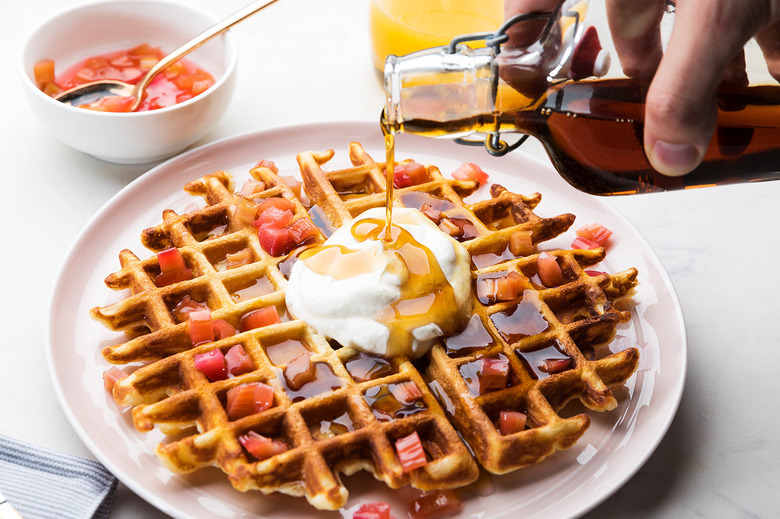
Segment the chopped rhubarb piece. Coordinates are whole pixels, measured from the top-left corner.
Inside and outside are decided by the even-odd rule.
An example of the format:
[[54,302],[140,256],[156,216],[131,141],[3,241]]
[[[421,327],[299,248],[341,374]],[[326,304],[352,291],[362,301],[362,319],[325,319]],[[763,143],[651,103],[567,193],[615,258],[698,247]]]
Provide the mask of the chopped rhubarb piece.
[[608,241],[612,234],[611,231],[599,223],[586,225],[576,230],[576,234],[580,237],[596,242],[602,247]]
[[261,412],[271,407],[273,400],[273,388],[266,384],[259,382],[238,385],[228,390],[227,395],[226,411],[230,420],[235,420],[247,416]]
[[175,248],[171,248],[157,253],[158,264],[162,273],[155,277],[155,284],[159,287],[166,286],[176,282],[192,279],[192,270],[187,267],[183,256],[179,250]]
[[571,249],[596,249],[601,247],[601,245],[594,241],[587,238],[577,236],[579,237],[575,238],[571,245]]
[[177,104],[182,103],[192,98],[193,97],[191,94],[183,92],[183,93],[178,94],[175,99]]
[[263,460],[284,452],[288,450],[287,446],[284,442],[265,437],[253,431],[247,433],[238,437],[239,441],[246,450],[255,458],[259,460]]
[[249,383],[236,386],[229,389],[226,396],[226,412],[230,420],[235,420],[252,414],[254,407],[254,403],[255,383]]
[[585,272],[588,276],[592,277],[596,277],[605,274],[605,272],[594,270],[592,270],[588,269],[590,270],[585,270]]
[[438,225],[441,221],[442,217],[442,211],[435,209],[430,203],[426,202],[421,205],[420,211],[435,223]]
[[390,519],[390,505],[384,502],[375,502],[362,505],[353,515],[353,519]]
[[308,218],[300,218],[290,224],[289,229],[292,239],[296,247],[305,244],[309,239],[318,235],[319,231],[315,224]]
[[259,382],[255,386],[254,401],[254,412],[257,413],[261,412],[273,406],[274,394],[273,388],[269,385]]
[[235,335],[236,331],[234,327],[229,323],[222,319],[215,319],[212,323],[214,334],[215,340],[219,340]]
[[480,185],[487,183],[489,177],[487,173],[474,163],[464,162],[461,166],[452,173],[452,178],[458,180],[474,180]]
[[233,376],[237,376],[241,374],[254,370],[254,365],[251,359],[241,344],[237,344],[229,349],[225,356],[228,373]]
[[572,364],[571,362],[572,358],[557,358],[555,359],[545,359],[543,364],[540,367],[541,370],[545,372],[550,374],[559,373],[566,370],[570,369]]
[[205,353],[195,355],[194,359],[195,367],[200,371],[211,381],[223,380],[227,378],[227,366],[224,355],[218,347]]
[[204,303],[199,302],[193,299],[189,295],[185,295],[179,303],[172,309],[172,313],[175,319],[179,322],[187,321],[191,312],[196,311],[208,310],[208,306]]
[[523,413],[515,411],[501,411],[499,417],[499,427],[498,427],[500,434],[505,435],[512,434],[524,430],[527,419],[527,415]]
[[390,391],[395,398],[403,405],[408,405],[421,399],[423,395],[416,383],[410,380],[411,381],[405,381],[389,386]]
[[243,197],[251,196],[251,195],[262,192],[265,188],[264,182],[251,179],[246,182],[236,194],[237,195]]
[[39,88],[41,88],[48,83],[53,83],[55,80],[55,62],[50,59],[44,59],[36,62],[33,67],[34,77],[35,81]]
[[477,294],[479,299],[483,302],[489,302],[496,301],[496,293],[497,289],[496,278],[482,278],[477,283]]
[[508,301],[516,299],[521,296],[525,289],[531,288],[529,280],[524,276],[515,271],[511,271],[505,276],[495,279],[495,299],[498,301]]
[[540,280],[548,287],[555,287],[561,285],[565,282],[561,268],[557,261],[557,257],[546,252],[539,253],[537,260],[537,269]]
[[411,161],[409,161],[404,163],[395,165],[393,176],[393,183],[395,188],[402,188],[421,184],[429,181],[430,179],[427,169],[424,165]]
[[107,112],[129,112],[131,107],[135,101],[135,97],[125,96],[120,96],[112,97],[108,96],[102,98],[98,101],[87,104],[77,105],[82,108]]
[[164,287],[176,283],[189,280],[193,278],[192,270],[187,268],[184,269],[162,273],[154,277],[155,285],[158,287]]
[[96,75],[95,71],[91,68],[87,67],[83,67],[76,73],[75,78],[79,82],[86,82],[91,81],[96,79]]
[[411,519],[435,519],[450,516],[459,513],[462,507],[460,500],[454,492],[450,490],[426,492],[414,500],[409,511],[409,515]]
[[447,218],[442,218],[438,225],[441,230],[452,237],[455,238],[462,236],[463,232],[463,229]]
[[230,253],[226,254],[226,268],[231,269],[250,264],[254,261],[254,257],[251,249],[247,247],[235,253]]
[[170,248],[157,253],[157,257],[161,272],[165,273],[187,268],[183,255],[177,248]]
[[277,226],[275,223],[265,223],[258,228],[258,235],[259,241],[263,249],[269,254],[273,256],[281,256],[291,251],[295,244],[292,234],[289,228]]
[[114,365],[103,373],[103,378],[104,386],[107,391],[112,392],[114,386],[116,382],[127,377],[129,374]]
[[292,190],[294,195],[305,205],[307,205],[305,192],[303,190],[303,183],[292,175],[287,175],[285,176],[279,176],[280,180]]
[[478,374],[480,387],[480,395],[490,391],[503,389],[507,387],[509,368],[509,361],[505,358],[482,358],[480,361],[480,369]]
[[295,206],[293,202],[283,197],[274,197],[270,198],[265,198],[259,202],[258,213],[262,213],[269,208],[274,207],[281,210],[288,210],[294,212],[295,210]]
[[284,227],[290,224],[294,217],[294,212],[290,209],[282,209],[275,206],[271,206],[267,208],[258,210],[258,215],[253,225],[260,227],[264,224],[272,224],[278,227]]
[[426,455],[419,437],[416,431],[407,436],[396,440],[395,445],[399,462],[400,462],[403,472],[409,472],[415,469],[427,465]]
[[58,85],[55,83],[51,82],[45,84],[42,88],[42,90],[45,94],[50,96],[54,96],[58,94],[64,90]]
[[526,256],[533,253],[534,247],[531,231],[515,231],[510,237],[508,246],[510,253],[516,256]]
[[468,239],[474,235],[472,234],[474,225],[472,221],[467,218],[452,217],[448,217],[448,220],[453,224],[458,227],[460,231],[456,237],[460,238],[461,237]]
[[274,173],[278,173],[279,171],[278,167],[277,167],[273,161],[265,159],[260,159],[255,166],[257,168],[262,167],[266,168],[270,170]]
[[130,55],[135,56],[156,56],[159,60],[159,55],[160,49],[151,45],[147,43],[143,43],[134,47],[126,52]]
[[201,79],[193,82],[193,85],[191,89],[193,96],[197,95],[205,91],[215,83],[211,80],[207,79]]
[[240,320],[240,329],[243,331],[259,328],[273,324],[281,323],[281,320],[277,308],[273,305],[249,312],[243,315]]
[[213,324],[211,318],[211,314],[209,310],[199,310],[197,311],[193,311],[188,314],[189,319],[188,322],[189,333],[191,338],[192,344],[195,345],[214,341],[215,334]]
[[305,384],[314,380],[316,376],[316,371],[314,366],[308,353],[302,353],[287,363],[284,372],[284,376],[290,389],[297,391]]
[[258,209],[258,205],[250,200],[243,198],[238,201],[234,210],[234,217],[243,223],[248,224],[252,224],[255,220]]

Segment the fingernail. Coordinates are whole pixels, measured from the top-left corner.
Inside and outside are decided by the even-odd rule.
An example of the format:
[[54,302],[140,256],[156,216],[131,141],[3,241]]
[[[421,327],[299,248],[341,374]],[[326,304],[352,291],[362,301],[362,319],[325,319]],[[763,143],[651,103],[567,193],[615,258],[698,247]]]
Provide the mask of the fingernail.
[[688,173],[697,167],[703,157],[704,153],[694,146],[685,144],[674,144],[659,140],[655,142],[649,157],[651,163],[655,169],[664,174],[671,176],[680,176]]

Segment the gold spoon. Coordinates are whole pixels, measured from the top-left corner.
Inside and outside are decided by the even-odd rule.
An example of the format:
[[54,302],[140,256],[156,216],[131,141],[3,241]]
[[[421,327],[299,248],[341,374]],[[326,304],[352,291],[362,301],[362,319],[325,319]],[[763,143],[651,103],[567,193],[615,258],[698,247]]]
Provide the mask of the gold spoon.
[[84,103],[78,100],[88,95],[93,100],[109,96],[133,97],[135,100],[129,111],[133,112],[138,108],[144,96],[145,90],[155,77],[166,68],[181,58],[241,21],[278,0],[256,0],[195,37],[166,56],[153,66],[137,84],[133,85],[117,80],[100,80],[87,83],[69,89],[55,96],[55,100],[76,106]]

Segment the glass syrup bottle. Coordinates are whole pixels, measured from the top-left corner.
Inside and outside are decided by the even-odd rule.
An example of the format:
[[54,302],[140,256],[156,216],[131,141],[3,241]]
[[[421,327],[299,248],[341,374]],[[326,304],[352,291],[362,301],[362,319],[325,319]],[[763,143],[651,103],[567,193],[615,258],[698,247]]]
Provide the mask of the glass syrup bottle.
[[[484,145],[491,154],[501,155],[518,147],[529,134],[541,141],[559,174],[576,189],[596,195],[621,195],[780,179],[780,85],[720,86],[718,90],[717,127],[701,165],[690,174],[673,178],[654,171],[643,149],[644,101],[648,83],[623,76],[598,37],[609,32],[585,23],[588,0],[564,0],[553,13],[521,15],[507,22],[495,33],[462,36],[453,40],[448,47],[429,49],[401,57],[389,56],[384,71],[387,100],[381,121],[385,134],[406,133],[453,139],[460,143]],[[542,19],[548,20],[538,39],[530,45],[501,52],[513,24]],[[476,39],[486,39],[486,48],[472,49],[462,43]]]

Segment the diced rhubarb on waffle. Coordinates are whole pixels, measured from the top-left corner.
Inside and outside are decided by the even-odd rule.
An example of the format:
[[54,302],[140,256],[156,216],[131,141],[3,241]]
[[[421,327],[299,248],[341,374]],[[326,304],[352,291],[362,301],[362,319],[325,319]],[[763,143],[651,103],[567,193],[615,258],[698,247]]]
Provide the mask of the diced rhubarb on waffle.
[[193,274],[191,269],[187,268],[183,255],[177,248],[171,248],[157,253],[157,257],[161,273],[155,277],[155,284],[159,287],[166,286],[175,283],[188,280],[193,278]]
[[228,377],[227,365],[225,357],[218,347],[205,353],[195,355],[194,359],[195,367],[200,371],[211,381],[222,380]]
[[277,308],[274,306],[268,306],[247,313],[242,316],[240,320],[240,327],[242,331],[246,331],[271,325],[280,323],[281,321]]
[[288,446],[284,442],[265,437],[253,431],[247,433],[238,437],[238,439],[242,446],[255,458],[259,460],[263,460],[284,452],[288,450]]
[[415,431],[409,435],[399,439],[395,443],[398,459],[404,472],[409,472],[417,468],[424,467],[427,463],[427,458],[418,434]]
[[238,385],[228,390],[226,397],[226,409],[229,419],[234,420],[253,414],[259,413],[269,408],[273,403],[274,393],[272,387],[261,382],[255,382]]
[[451,490],[438,490],[424,493],[414,500],[409,511],[409,515],[411,519],[437,519],[446,517],[450,517],[460,512],[462,508],[462,504],[459,498],[455,492]]
[[525,429],[527,418],[526,414],[516,411],[500,411],[499,424],[498,429],[502,435],[507,435],[519,432]]
[[252,371],[254,368],[254,364],[242,345],[238,344],[229,349],[225,355],[225,357],[228,373],[233,376],[237,376]]

